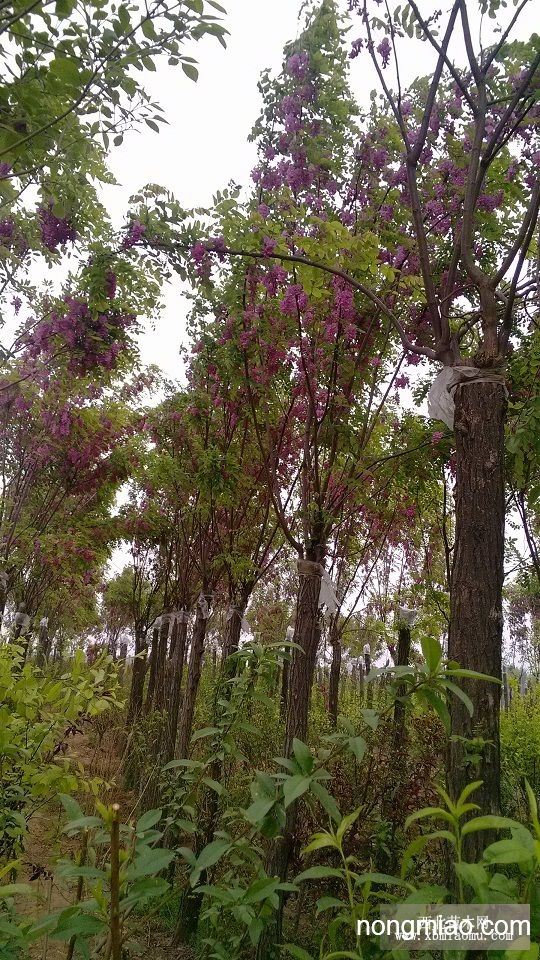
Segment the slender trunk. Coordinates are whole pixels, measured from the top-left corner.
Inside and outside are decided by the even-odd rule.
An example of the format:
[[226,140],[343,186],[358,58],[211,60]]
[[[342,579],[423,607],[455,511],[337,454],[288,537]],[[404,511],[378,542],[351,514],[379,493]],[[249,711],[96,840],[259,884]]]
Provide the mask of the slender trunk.
[[135,656],[133,662],[130,694],[127,717],[127,725],[131,726],[142,711],[144,684],[147,666],[146,632],[139,626],[135,627]]
[[[317,650],[320,639],[319,610],[319,600],[322,570],[319,562],[298,560],[299,582],[296,609],[295,631],[293,640],[301,649],[294,648],[290,665],[286,718],[284,756],[290,755],[294,738],[305,741],[307,735],[309,702],[315,669]],[[271,846],[266,866],[267,873],[271,876],[279,876],[281,880],[285,880],[295,844],[298,805],[295,801],[288,807],[282,836],[277,838]],[[261,936],[257,951],[257,960],[277,960],[280,954],[279,945],[282,939],[282,925],[284,901],[281,896],[279,906]]]
[[332,647],[332,659],[330,671],[328,701],[329,714],[331,723],[334,729],[337,725],[339,694],[339,690],[342,656],[342,649],[339,635],[337,622],[333,622],[332,626],[330,639]]
[[[187,758],[191,739],[196,700],[201,673],[204,647],[208,618],[204,616],[205,611],[199,601],[197,605],[195,622],[193,630],[186,687],[182,702],[176,756],[179,759]],[[212,598],[207,598],[208,606]]]
[[287,706],[290,665],[290,654],[288,650],[282,664],[281,681],[280,706],[280,721],[284,721],[286,713]]
[[167,653],[168,643],[171,625],[170,617],[164,614],[159,633],[159,638],[157,650],[157,655],[155,681],[155,685],[153,699],[153,710],[160,711],[164,708],[167,676]]
[[156,679],[160,627],[159,623],[153,625],[152,634],[149,670],[149,679],[145,704],[145,713],[149,713],[152,708]]
[[222,668],[224,668],[228,657],[236,653],[239,647],[241,632],[242,621],[246,610],[247,602],[242,601],[238,606],[231,608],[230,615],[228,620],[222,655]]
[[163,754],[163,762],[168,763],[174,756],[180,709],[183,672],[188,624],[188,616],[187,611],[182,611],[180,615],[182,619],[173,626],[174,652],[170,665],[170,670],[167,713],[167,721]]
[[[227,628],[222,652],[221,675],[217,682],[216,691],[219,697],[229,699],[231,691],[230,684],[225,683],[235,675],[236,665],[231,663],[229,658],[239,649],[242,623],[251,590],[248,591],[236,607],[232,607],[227,623]],[[194,937],[197,929],[203,897],[188,888],[183,893],[173,940],[173,946],[191,941]],[[204,805],[206,811],[203,826],[196,850],[197,855],[213,838],[217,828],[219,805],[219,798],[214,789],[208,789]],[[211,779],[220,782],[223,776],[223,763],[219,760],[215,760],[209,774]],[[200,877],[200,884],[207,883],[206,870]]]
[[[500,680],[503,619],[502,606],[505,507],[504,486],[504,424],[506,403],[502,384],[479,382],[458,387],[455,398],[456,475],[455,494],[456,529],[451,582],[451,610],[448,647],[450,659],[458,661],[460,666],[492,676]],[[456,797],[468,782],[481,778],[483,785],[473,798],[485,814],[497,812],[500,805],[499,686],[489,682],[466,679],[461,685],[473,702],[474,712],[472,719],[461,702],[453,697],[450,705],[453,738],[477,738],[474,761],[480,752],[480,766],[471,764],[462,739],[452,740],[449,750],[448,781],[451,794]],[[487,838],[481,837],[482,846]]]
[[39,632],[38,643],[36,653],[36,665],[40,667],[44,666],[49,657],[52,640],[48,632],[47,627],[40,625]]
[[[405,705],[403,701],[396,699],[394,708],[393,725],[394,756],[402,755],[406,735],[405,716]],[[411,632],[409,626],[400,626],[398,633],[397,655],[395,660],[396,666],[407,666],[410,660],[411,644]],[[406,692],[406,685],[400,684],[397,689],[397,696],[404,696]]]

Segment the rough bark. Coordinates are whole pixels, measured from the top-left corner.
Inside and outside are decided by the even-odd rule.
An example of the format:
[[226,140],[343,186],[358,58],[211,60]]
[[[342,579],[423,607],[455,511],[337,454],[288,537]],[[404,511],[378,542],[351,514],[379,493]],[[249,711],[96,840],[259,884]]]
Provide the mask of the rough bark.
[[[201,674],[207,623],[207,619],[203,615],[200,602],[197,607],[193,630],[186,687],[182,701],[176,755],[178,759],[188,758],[197,693]],[[207,602],[211,603],[211,598],[207,598]]]
[[187,638],[188,620],[187,614],[181,613],[182,619],[176,623],[173,629],[174,651],[170,664],[167,704],[167,715],[163,753],[163,762],[167,763],[174,757],[181,700],[181,691]]
[[[448,649],[450,659],[457,660],[462,667],[484,673],[500,680],[503,619],[502,606],[505,507],[504,486],[504,423],[506,403],[502,383],[478,382],[459,387],[455,396],[456,475],[455,496],[456,525],[451,584],[451,608]],[[497,812],[500,804],[499,686],[485,681],[464,680],[462,686],[473,702],[474,712],[472,719],[461,702],[453,697],[450,704],[453,737],[480,738],[487,742],[481,752],[480,767],[469,764],[462,741],[452,741],[449,750],[448,781],[451,794],[456,797],[470,780],[483,779],[483,785],[473,799],[480,804],[483,813]]]
[[[406,734],[405,717],[405,704],[400,700],[396,700],[394,708],[393,725],[394,754],[402,753]],[[409,626],[400,626],[398,633],[398,640],[397,651],[395,661],[396,666],[406,666],[410,663],[411,641],[411,632]],[[397,696],[403,696],[407,690],[405,684],[400,684],[397,689]]]
[[149,713],[152,708],[156,679],[159,638],[160,631],[159,626],[154,626],[152,632],[151,648],[149,666],[149,678],[145,706],[145,713]]
[[[318,607],[321,581],[321,565],[317,562],[298,560],[299,583],[296,608],[295,633],[292,641],[302,649],[293,649],[289,675],[284,756],[290,756],[294,737],[305,742],[307,732],[310,694],[314,676],[317,650],[320,638],[319,611]],[[275,840],[270,848],[266,869],[269,875],[285,880],[294,848],[298,810],[298,803],[292,803],[287,809],[283,835]],[[279,945],[282,939],[283,898],[280,898],[280,905],[260,938],[257,951],[257,960],[276,960],[280,955]]]
[[284,721],[286,716],[288,693],[288,689],[290,668],[289,651],[287,651],[286,656],[283,660],[281,674],[280,710],[280,721]]
[[293,738],[305,740],[307,731],[310,693],[313,681],[318,643],[320,639],[319,614],[318,606],[321,581],[321,568],[319,564],[308,561],[300,560],[298,564],[299,578],[299,586],[297,598],[295,629],[293,640],[301,649],[293,648],[290,668],[286,720],[285,755],[289,756]]
[[171,630],[171,621],[169,615],[164,615],[162,621],[159,633],[159,638],[157,650],[155,681],[153,700],[153,710],[160,711],[164,709],[166,693],[167,679],[167,658],[169,637]]
[[139,625],[135,629],[135,646],[129,702],[128,706],[127,721],[128,726],[131,726],[136,719],[142,712],[144,685],[147,667],[147,656],[146,633]]

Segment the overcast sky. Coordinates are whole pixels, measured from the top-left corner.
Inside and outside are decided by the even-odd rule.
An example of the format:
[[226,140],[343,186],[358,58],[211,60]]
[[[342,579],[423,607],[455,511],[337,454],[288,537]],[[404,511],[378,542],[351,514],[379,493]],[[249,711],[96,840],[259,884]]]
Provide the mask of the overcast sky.
[[[257,85],[261,71],[266,67],[280,69],[283,45],[297,35],[300,0],[221,0],[227,10],[226,25],[230,32],[225,51],[215,39],[207,38],[184,52],[197,58],[199,65],[199,81],[193,84],[180,69],[160,65],[155,75],[145,74],[145,83],[152,97],[163,106],[168,123],[157,135],[146,128],[127,137],[122,147],[113,152],[110,165],[121,187],[106,189],[107,206],[120,223],[125,214],[129,196],[146,183],[158,183],[172,191],[185,207],[208,206],[214,193],[232,180],[245,185],[255,164],[255,145],[246,141],[261,108]],[[166,308],[154,332],[150,330],[141,340],[144,361],[159,364],[172,378],[179,375],[178,349],[184,333],[186,305],[181,296],[179,283],[175,283],[166,293]]]

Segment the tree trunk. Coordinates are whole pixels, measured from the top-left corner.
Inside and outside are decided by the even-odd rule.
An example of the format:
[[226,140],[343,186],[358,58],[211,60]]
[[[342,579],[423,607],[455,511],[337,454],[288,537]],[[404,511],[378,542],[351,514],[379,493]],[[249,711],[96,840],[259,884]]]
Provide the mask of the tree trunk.
[[163,755],[163,762],[168,763],[174,756],[180,709],[183,672],[188,624],[188,617],[187,612],[182,611],[180,615],[182,619],[176,622],[173,628],[174,652],[170,667],[168,690],[167,717]]
[[[393,725],[394,755],[403,754],[403,747],[406,734],[405,717],[405,704],[401,701],[396,699],[394,708]],[[396,666],[406,666],[410,663],[411,643],[411,632],[409,626],[400,626],[398,633],[398,640],[396,660],[395,659]],[[405,696],[406,688],[405,684],[400,684],[397,689],[397,696]]]
[[300,560],[298,564],[299,582],[296,611],[295,631],[293,640],[301,649],[293,649],[290,667],[286,720],[285,755],[289,756],[293,738],[306,740],[310,693],[313,681],[318,644],[320,639],[319,616],[318,608],[321,579],[321,565],[310,561]]
[[227,622],[227,627],[222,654],[222,669],[224,668],[228,657],[236,653],[239,648],[242,622],[245,613],[247,602],[242,602],[237,606],[231,608],[231,614]]
[[[314,676],[317,650],[320,639],[319,610],[319,599],[322,569],[320,563],[303,560],[298,560],[299,582],[296,609],[295,630],[293,640],[301,649],[293,648],[289,675],[284,756],[291,755],[293,738],[305,741],[307,733],[310,693]],[[270,849],[266,868],[269,875],[285,880],[295,841],[298,806],[296,802],[288,806],[283,834],[275,840]],[[284,901],[280,896],[280,904],[261,936],[257,951],[257,960],[276,960],[280,955],[279,945],[282,939],[282,925]]]
[[342,653],[342,649],[338,629],[337,622],[333,622],[332,626],[330,639],[332,647],[332,659],[330,671],[328,702],[328,706],[331,723],[334,729],[337,725],[339,694],[339,688],[341,671]]
[[[458,387],[455,396],[456,475],[455,494],[456,529],[451,582],[451,608],[448,649],[450,659],[458,661],[461,667],[484,673],[500,680],[503,619],[502,602],[505,508],[504,485],[504,424],[506,404],[502,383],[478,382]],[[469,781],[480,779],[484,782],[472,799],[480,805],[484,814],[498,812],[500,804],[499,686],[489,682],[465,679],[461,685],[473,702],[474,712],[472,719],[461,702],[452,696],[450,704],[453,737],[480,738],[486,743],[476,745],[477,760],[480,751],[479,765],[470,763],[462,741],[452,741],[449,750],[448,781],[451,795],[456,798]],[[486,837],[482,835],[478,848],[485,844]]]
[[[204,614],[200,601],[197,605],[196,616],[193,630],[186,687],[182,702],[176,756],[179,760],[188,757],[190,742],[191,738],[197,693],[201,674],[204,647],[208,618]],[[206,597],[209,606],[212,597]]]
[[160,629],[159,625],[154,625],[152,631],[151,649],[149,667],[149,679],[145,704],[145,713],[151,712],[154,695],[156,679],[158,652]]
[[167,680],[167,657],[169,636],[171,632],[171,619],[169,615],[164,615],[162,621],[159,633],[159,640],[157,648],[157,653],[155,681],[153,700],[153,710],[158,711],[164,710]]
[[135,631],[135,654],[133,662],[130,694],[127,717],[127,725],[131,726],[137,718],[142,713],[144,684],[147,666],[147,656],[146,633],[140,626],[136,626]]
[[282,665],[281,678],[280,709],[280,721],[284,721],[286,715],[288,694],[288,690],[290,667],[290,653],[287,649]]

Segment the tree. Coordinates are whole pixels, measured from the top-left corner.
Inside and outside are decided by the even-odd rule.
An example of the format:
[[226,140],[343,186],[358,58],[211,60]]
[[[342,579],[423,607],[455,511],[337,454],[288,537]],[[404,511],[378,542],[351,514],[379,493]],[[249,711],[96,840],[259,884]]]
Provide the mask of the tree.
[[[450,657],[500,681],[504,539],[504,426],[506,405],[503,364],[536,287],[523,275],[538,220],[540,189],[535,172],[538,143],[535,121],[540,57],[535,38],[529,44],[510,42],[510,34],[526,4],[522,4],[499,36],[475,54],[467,3],[456,0],[439,34],[439,16],[426,22],[414,2],[399,12],[372,17],[365,2],[353,0],[351,10],[360,12],[365,35],[354,42],[353,53],[371,57],[382,93],[363,123],[356,152],[357,170],[348,200],[352,226],[349,230],[323,220],[314,236],[302,236],[297,245],[283,240],[258,244],[254,229],[241,246],[236,231],[196,248],[203,267],[212,250],[219,257],[282,264],[303,277],[329,276],[370,313],[391,326],[408,355],[442,363],[447,370],[440,383],[442,394],[449,386],[455,402],[456,472],[456,534],[451,573]],[[473,720],[465,704],[452,704],[453,736],[448,775],[451,792],[457,796],[465,784],[464,741],[472,736],[483,745],[481,806],[496,811],[499,801],[498,686],[473,679],[463,684],[475,710]],[[398,45],[416,33],[436,53],[433,74],[404,89],[398,71],[395,94],[386,78],[386,69],[399,64]],[[468,58],[464,68],[454,66],[449,45],[461,38]],[[285,121],[297,131],[307,129],[305,115],[293,108]],[[261,188],[279,196],[279,174],[261,178]],[[369,252],[372,239],[378,253],[370,270]],[[333,231],[339,242],[326,242]]]

